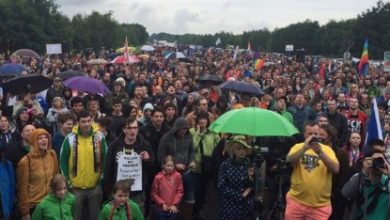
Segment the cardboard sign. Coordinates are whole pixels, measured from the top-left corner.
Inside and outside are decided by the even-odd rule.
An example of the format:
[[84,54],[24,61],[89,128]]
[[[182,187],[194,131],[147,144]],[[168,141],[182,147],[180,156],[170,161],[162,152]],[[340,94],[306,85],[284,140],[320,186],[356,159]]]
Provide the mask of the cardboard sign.
[[62,45],[60,44],[46,44],[46,48],[47,54],[62,54]]
[[117,181],[119,180],[134,179],[134,183],[131,187],[131,191],[141,191],[142,189],[142,163],[140,155],[136,154],[137,153],[130,154],[126,154],[122,153],[124,154],[119,155],[117,162],[118,164],[117,177]]

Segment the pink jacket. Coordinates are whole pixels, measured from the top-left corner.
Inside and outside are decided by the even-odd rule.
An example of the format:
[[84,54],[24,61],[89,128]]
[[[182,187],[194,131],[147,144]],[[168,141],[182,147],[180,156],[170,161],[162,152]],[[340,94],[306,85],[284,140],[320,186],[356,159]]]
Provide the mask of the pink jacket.
[[151,191],[151,196],[154,202],[160,207],[162,207],[164,203],[169,206],[172,205],[178,206],[183,196],[183,185],[181,175],[179,172],[175,171],[171,174],[167,174],[163,171],[162,171],[155,175]]

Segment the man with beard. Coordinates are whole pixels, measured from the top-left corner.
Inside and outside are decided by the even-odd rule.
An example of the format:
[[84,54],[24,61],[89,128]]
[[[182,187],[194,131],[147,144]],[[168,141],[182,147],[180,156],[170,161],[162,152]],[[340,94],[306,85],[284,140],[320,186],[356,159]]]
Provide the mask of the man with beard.
[[142,211],[144,208],[145,196],[146,190],[145,186],[149,182],[147,173],[150,173],[152,167],[155,160],[155,157],[152,149],[150,145],[139,133],[138,121],[134,118],[130,118],[125,121],[122,127],[123,134],[111,144],[111,146],[108,151],[104,175],[104,185],[105,193],[108,194],[112,192],[112,188],[117,180],[118,158],[124,154],[136,154],[140,156],[142,161],[142,182],[143,186],[141,191],[135,191],[131,192],[130,198],[138,204]]
[[336,144],[340,147],[344,145],[347,141],[349,134],[347,119],[343,114],[337,111],[337,109],[336,100],[330,98],[327,102],[327,111],[322,114],[327,117],[330,125],[334,126],[337,130],[337,137],[338,141]]
[[354,132],[359,133],[363,141],[365,139],[366,128],[368,117],[364,112],[359,109],[359,105],[358,100],[357,98],[351,97],[349,100],[349,110],[344,114],[347,118],[348,124],[348,128],[350,132]]
[[[146,140],[148,140],[151,145],[153,152],[155,156],[154,160],[157,160],[158,147],[161,139],[163,135],[170,131],[171,128],[166,124],[164,122],[164,114],[162,109],[157,108],[152,110],[151,117],[151,122],[145,125],[141,128],[140,132]],[[145,212],[145,216],[147,216],[149,212],[150,200],[150,193],[152,181],[150,181],[146,184],[146,191]],[[151,172],[149,172],[148,179],[153,181],[154,175],[162,169],[159,163],[154,163],[154,165]]]

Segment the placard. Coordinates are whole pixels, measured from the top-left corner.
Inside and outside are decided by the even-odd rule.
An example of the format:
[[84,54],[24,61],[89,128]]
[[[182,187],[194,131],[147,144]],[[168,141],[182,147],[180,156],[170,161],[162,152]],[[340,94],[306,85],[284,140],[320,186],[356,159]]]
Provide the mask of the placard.
[[46,50],[47,54],[62,54],[62,45],[60,44],[46,44]]
[[117,162],[118,163],[117,176],[117,182],[118,180],[129,179],[134,179],[134,183],[131,187],[131,191],[141,191],[142,189],[142,163],[140,155],[136,154],[137,153],[130,154],[126,154],[122,153],[124,154],[119,155]]
[[285,47],[285,51],[289,52],[294,51],[294,45],[286,45]]

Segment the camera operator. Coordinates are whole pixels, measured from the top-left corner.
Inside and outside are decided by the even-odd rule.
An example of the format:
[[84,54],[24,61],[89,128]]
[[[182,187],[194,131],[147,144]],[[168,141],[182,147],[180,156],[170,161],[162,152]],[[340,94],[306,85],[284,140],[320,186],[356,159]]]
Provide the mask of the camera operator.
[[[384,155],[383,151],[376,149],[374,145],[378,145],[378,140],[374,140],[369,143],[369,150],[365,153],[362,165],[362,169],[360,173],[356,173],[343,187],[342,192],[341,190],[343,196],[353,201],[353,205],[348,219],[367,219],[386,220],[390,218],[390,184],[389,180],[390,170],[390,166]],[[383,140],[381,145],[384,146]]]
[[332,173],[339,173],[339,164],[334,152],[331,147],[320,143],[317,137],[319,130],[319,126],[314,122],[307,122],[304,127],[304,143],[299,143],[293,146],[287,156],[287,160],[293,164],[293,172],[291,178],[291,186],[289,191],[286,196],[287,205],[285,215],[285,220],[306,219],[327,220],[332,213],[331,203]]

